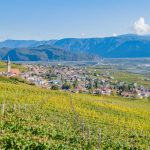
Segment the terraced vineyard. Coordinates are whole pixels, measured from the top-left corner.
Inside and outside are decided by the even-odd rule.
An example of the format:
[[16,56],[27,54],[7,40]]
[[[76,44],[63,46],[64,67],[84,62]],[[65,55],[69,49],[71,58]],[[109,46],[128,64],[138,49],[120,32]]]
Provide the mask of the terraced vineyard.
[[80,94],[71,94],[67,92],[52,91],[43,89],[13,80],[1,79],[0,82],[0,104],[1,108],[0,119],[0,149],[25,149],[23,150],[32,149],[40,150],[45,149],[69,149],[67,150],[76,149],[123,149],[141,149],[146,150],[150,149],[150,102],[147,100],[133,100],[116,97],[102,97]]

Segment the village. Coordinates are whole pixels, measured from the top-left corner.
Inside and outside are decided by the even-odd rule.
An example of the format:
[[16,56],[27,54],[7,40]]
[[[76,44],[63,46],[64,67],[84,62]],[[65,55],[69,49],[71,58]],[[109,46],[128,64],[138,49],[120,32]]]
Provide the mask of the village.
[[123,97],[136,98],[149,98],[150,96],[150,89],[146,88],[145,87],[141,85],[137,85],[137,83],[126,83],[122,81],[117,81],[113,76],[109,75],[109,71],[102,73],[97,73],[95,69],[91,70],[84,66],[69,66],[57,64],[55,65],[30,64],[22,64],[26,69],[28,71],[22,72],[17,68],[13,68],[12,69],[10,60],[8,56],[7,67],[7,71],[5,72],[0,72],[1,77],[2,76],[13,77],[18,77],[23,79],[34,85],[39,86],[43,88],[54,90],[58,90],[69,91],[75,93],[89,93],[95,95],[108,95],[106,96],[114,95],[118,95]]

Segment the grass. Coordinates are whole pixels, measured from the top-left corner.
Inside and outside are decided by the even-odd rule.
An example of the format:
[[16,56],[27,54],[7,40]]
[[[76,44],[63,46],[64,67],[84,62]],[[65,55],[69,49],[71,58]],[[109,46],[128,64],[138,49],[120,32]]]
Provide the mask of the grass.
[[123,81],[127,83],[137,83],[138,85],[142,85],[148,88],[150,88],[150,80],[148,81],[143,80],[147,78],[150,79],[150,76],[148,75],[146,75],[131,73],[123,71],[120,71],[113,68],[110,67],[112,66],[106,66],[105,69],[102,65],[101,67],[93,68],[88,68],[89,70],[93,72],[93,70],[96,70],[96,73],[105,74],[105,72],[109,72],[110,76],[113,76],[114,78],[114,80]]
[[7,79],[0,79],[0,103],[5,105],[5,114],[0,113],[0,141],[1,149],[69,149],[67,150],[76,149],[99,149],[97,148],[106,149],[150,149],[150,102],[146,100],[134,100],[111,96],[107,97],[103,97],[81,94],[71,94],[67,92],[52,91],[33,86],[31,86],[21,82],[13,83],[11,79],[6,82]]
[[128,83],[137,83],[138,85],[142,85],[146,87],[150,88],[150,81],[144,81],[144,78],[149,78],[149,77],[142,75],[130,73],[122,72],[120,72],[119,71],[114,74],[115,79],[117,79],[119,81],[124,81]]
[[[16,68],[20,70],[22,72],[24,72],[28,69],[19,64],[12,63],[11,66],[12,68]],[[1,61],[0,62],[0,72],[6,72],[7,70],[7,62]]]

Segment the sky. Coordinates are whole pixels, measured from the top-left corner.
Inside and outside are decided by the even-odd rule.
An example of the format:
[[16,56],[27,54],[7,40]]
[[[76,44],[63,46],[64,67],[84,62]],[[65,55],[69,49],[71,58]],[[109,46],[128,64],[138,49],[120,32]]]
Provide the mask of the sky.
[[139,34],[150,34],[150,10],[149,8],[150,4],[150,0],[0,0],[0,41],[8,39],[45,40],[53,39],[70,38],[70,37],[75,38],[100,37],[110,36],[114,36],[122,34],[134,33]]

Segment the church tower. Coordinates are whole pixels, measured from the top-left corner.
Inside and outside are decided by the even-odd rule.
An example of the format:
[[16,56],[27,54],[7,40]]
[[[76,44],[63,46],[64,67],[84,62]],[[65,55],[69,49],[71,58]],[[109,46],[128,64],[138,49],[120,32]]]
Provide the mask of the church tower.
[[10,72],[11,72],[11,64],[9,56],[8,55],[7,67],[7,71]]

